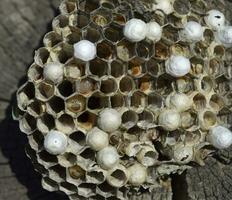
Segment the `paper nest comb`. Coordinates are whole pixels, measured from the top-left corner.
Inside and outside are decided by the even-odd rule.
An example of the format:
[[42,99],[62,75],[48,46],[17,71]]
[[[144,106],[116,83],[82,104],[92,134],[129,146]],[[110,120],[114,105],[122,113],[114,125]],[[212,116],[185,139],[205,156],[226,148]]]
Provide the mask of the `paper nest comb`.
[[[231,86],[231,50],[215,41],[214,30],[206,26],[204,19],[207,9],[206,3],[200,0],[186,1],[180,0],[172,1],[173,12],[166,14],[160,9],[154,9],[155,5],[148,1],[118,0],[66,0],[60,5],[61,14],[53,20],[53,30],[44,36],[44,46],[36,51],[34,61],[28,71],[28,81],[17,91],[17,103],[18,107],[14,109],[14,117],[19,120],[21,131],[27,134],[29,142],[27,153],[31,159],[37,171],[42,174],[42,186],[49,191],[63,191],[72,199],[126,199],[134,192],[157,187],[164,176],[174,173],[179,173],[196,163],[203,165],[203,159],[215,150],[207,139],[210,129],[219,125],[230,128],[232,99]],[[162,28],[162,39],[156,42],[147,39],[137,42],[132,42],[124,36],[123,30],[126,22],[133,18],[140,19],[147,23],[151,21],[157,22]],[[172,55],[182,55],[189,59],[191,64],[191,69],[189,73],[181,77],[174,77],[165,72],[165,63]],[[195,42],[181,41],[179,32],[188,21],[195,21],[200,23],[204,29],[202,40]],[[95,44],[97,56],[89,61],[83,61],[74,57],[74,45],[82,40],[87,40]],[[63,152],[51,153],[45,147],[49,144],[48,134],[53,133],[57,130],[58,138],[67,142],[62,143],[65,148]],[[44,77],[44,67],[50,64],[63,66],[62,76],[54,82]],[[101,146],[97,147],[90,141],[92,133],[94,139],[98,138],[97,143]]]

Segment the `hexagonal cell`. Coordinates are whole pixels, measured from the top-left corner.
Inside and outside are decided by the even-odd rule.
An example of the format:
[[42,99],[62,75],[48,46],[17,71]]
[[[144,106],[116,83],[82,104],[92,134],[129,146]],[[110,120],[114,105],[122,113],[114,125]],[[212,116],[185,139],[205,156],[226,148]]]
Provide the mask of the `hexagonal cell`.
[[28,82],[26,83],[22,86],[21,86],[17,92],[17,99],[18,107],[22,110],[26,110],[27,107],[31,99],[33,99],[35,96],[35,88],[33,84]]
[[34,130],[35,132],[36,126],[36,119],[32,116],[28,114],[25,114],[23,118],[19,121],[20,130],[28,135],[32,133]]
[[50,55],[53,61],[57,61],[64,64],[70,59],[73,57],[73,47],[70,45],[66,43],[61,43],[55,46],[55,47],[51,49],[51,51]]
[[71,178],[76,179],[83,179],[85,177],[85,173],[86,173],[84,169],[82,169],[79,165],[75,165],[73,166],[68,168],[68,172],[71,177]]
[[111,65],[111,75],[116,78],[117,78],[121,76],[125,73],[126,65],[126,64],[119,60],[116,60],[112,61],[110,65]]
[[135,111],[131,110],[129,110],[125,111],[122,115],[122,126],[127,129],[130,129],[131,128],[137,124],[139,118],[137,113]]
[[153,84],[153,79],[155,79],[149,76],[150,75],[146,75],[138,79],[138,87],[141,92],[148,93],[151,91]]
[[45,47],[49,47],[49,48],[53,47],[59,43],[62,42],[62,36],[54,31],[52,31],[48,33],[44,36],[43,42],[45,46]]
[[28,70],[27,75],[29,80],[36,83],[41,81],[43,78],[43,68],[40,66],[34,63],[33,63]]
[[81,10],[85,12],[89,13],[95,10],[100,7],[99,0],[84,0],[86,1],[81,1],[79,4],[80,11]]
[[62,15],[59,15],[53,19],[52,24],[54,30],[61,29],[69,26],[69,19],[67,15],[66,15],[60,14]]
[[164,40],[165,39],[168,43],[174,43],[178,41],[179,39],[179,35],[178,28],[173,27],[171,24],[169,24],[163,27],[163,32],[162,36]]
[[84,97],[81,95],[75,94],[71,96],[66,99],[65,104],[67,112],[69,112],[76,115],[77,114],[84,110],[86,105],[86,101],[85,97]]
[[75,0],[66,0],[62,2],[59,8],[61,12],[61,13],[68,14],[69,14],[77,10],[78,6],[78,2]]
[[206,62],[202,59],[197,57],[193,57],[190,59],[191,67],[191,73],[194,75],[199,75],[203,74],[204,67],[205,63],[203,62]]
[[144,60],[143,60],[138,57],[136,57],[129,61],[128,66],[128,73],[133,76],[135,77],[139,77],[143,75],[146,71],[145,63]]
[[35,55],[34,57],[35,63],[41,66],[42,66],[46,63],[48,62],[50,55],[50,53],[47,48],[43,47],[41,48],[39,48],[36,52],[35,50]]
[[154,116],[152,112],[148,110],[145,110],[139,114],[138,126],[139,127],[143,129],[145,129],[149,128],[149,126],[153,125],[154,120]]
[[89,148],[85,148],[80,154],[81,157],[87,160],[94,161],[95,161],[96,152],[93,150]]
[[58,119],[55,120],[56,127],[59,131],[69,134],[73,132],[74,129],[75,131],[75,126],[74,119],[72,118],[73,117],[67,114],[65,114],[61,115]]
[[160,93],[161,94],[165,95],[166,93],[167,95],[171,93],[173,89],[172,88],[172,82],[174,81],[173,77],[167,76],[165,75],[167,74],[164,74],[162,75],[157,78],[155,86],[156,88]]
[[74,87],[74,86],[73,82],[66,80],[64,81],[58,85],[58,91],[62,97],[67,97],[71,95],[75,92]]
[[209,103],[212,108],[216,111],[220,111],[224,106],[225,104],[223,98],[222,96],[221,98],[221,96],[217,94],[213,94],[210,98],[210,99]]
[[89,200],[104,200],[106,199],[102,196],[100,195],[96,195],[91,197],[90,196]]
[[122,61],[126,61],[126,62],[130,60],[133,56],[134,58],[135,52],[135,43],[130,42],[124,39],[125,40],[120,41],[117,45],[116,50],[117,50],[117,54],[118,58],[122,60]]
[[78,117],[78,125],[82,128],[87,129],[85,130],[89,130],[94,127],[96,123],[97,117],[95,114],[88,111],[86,111]]
[[98,92],[94,94],[88,99],[88,105],[87,107],[92,110],[97,110],[108,107],[109,105],[109,99],[108,97],[103,95]]
[[77,22],[76,26],[81,29],[82,28],[86,27],[90,22],[90,18],[89,15],[88,15],[83,12],[79,11],[77,17]]
[[119,1],[117,0],[100,0],[100,5],[105,8],[112,9],[113,9],[117,6],[119,5]]
[[110,96],[110,100],[112,108],[120,108],[124,106],[125,105],[125,101],[124,96],[120,94],[117,94],[115,95],[111,97]]
[[153,17],[153,20],[158,23],[162,26],[168,23],[167,18],[167,17],[163,11],[159,10],[155,10],[152,17]]
[[37,100],[33,100],[28,106],[27,109],[28,113],[34,117],[37,117],[41,115],[45,110],[45,104],[44,104],[41,102]]
[[96,24],[99,26],[103,27],[109,24],[112,20],[112,15],[110,10],[103,8],[101,8],[97,10],[92,13],[91,14],[91,20]]
[[[58,161],[57,157],[54,155],[49,154],[48,152],[44,150],[45,151],[40,152],[37,154],[38,158],[38,162],[43,165],[47,168],[57,165]],[[52,170],[48,171],[51,172],[51,171]]]
[[205,108],[206,104],[207,103],[206,98],[203,94],[199,93],[198,92],[195,96],[194,94],[193,101],[193,105],[196,110],[203,110],[201,109]]
[[214,76],[214,77],[218,76],[223,73],[224,64],[222,60],[218,58],[213,58],[209,60],[208,67],[208,72],[209,74]]
[[182,55],[186,57],[188,57],[192,56],[192,50],[191,50],[189,45],[181,41],[179,42],[178,42],[174,44],[170,47],[170,53],[173,55]]
[[78,190],[76,186],[70,183],[66,182],[62,182],[61,184],[60,182],[60,188],[59,186],[60,191],[64,191],[63,192],[68,195],[75,194]]
[[72,60],[67,63],[66,64],[64,69],[65,77],[72,80],[72,79],[76,79],[81,77],[85,75],[85,73],[86,63],[82,61],[77,59],[74,59]]
[[70,27],[70,29],[71,33],[65,38],[65,40],[68,44],[73,45],[79,41],[81,40],[82,36],[81,30],[78,28],[74,27]]
[[105,178],[106,173],[104,172],[105,171],[99,168],[96,169],[92,169],[92,170],[87,172],[86,177],[87,182],[92,183],[97,185],[102,183],[104,182],[106,177]]
[[212,79],[210,79],[212,78],[208,76],[204,76],[201,80],[200,85],[200,89],[205,92],[210,93],[208,92],[212,91],[214,84]]
[[115,53],[114,46],[109,42],[105,40],[106,41],[103,41],[97,44],[97,55],[98,57],[103,59],[110,60],[114,57],[115,57]]
[[119,41],[123,38],[123,35],[122,28],[118,25],[114,23],[112,23],[111,25],[104,30],[104,35],[106,38],[107,39],[112,42],[115,43]]
[[191,10],[196,13],[199,14],[205,14],[208,9],[207,7],[208,7],[207,3],[205,1],[199,0],[201,1],[192,1],[191,4]]
[[96,76],[101,77],[108,74],[108,64],[104,61],[98,58],[95,59],[91,61],[90,62],[89,70],[91,74],[91,75],[95,75]]
[[58,191],[59,185],[53,180],[47,177],[43,177],[42,180],[42,184],[43,188],[51,192],[56,191]]
[[36,98],[42,101],[46,101],[50,99],[54,94],[55,92],[55,88],[53,84],[48,83],[44,81],[43,81],[37,85],[36,88],[36,95],[35,93]]
[[51,130],[54,129],[55,125],[55,121],[52,115],[46,114],[44,114],[44,115],[37,119],[37,126],[38,130],[42,132],[43,133],[47,133]]
[[223,57],[225,54],[225,50],[224,46],[220,45],[216,45],[214,48],[213,52],[214,56],[222,58],[220,57]]
[[187,0],[175,0],[173,4],[173,7],[176,13],[180,15],[187,15],[190,11],[191,7],[191,3]]
[[67,152],[63,154],[58,156],[58,161],[61,166],[66,167],[70,167],[76,164],[77,163],[77,159],[76,155],[75,155],[72,153]]
[[203,58],[207,57],[208,51],[207,53],[208,45],[206,42],[200,41],[201,42],[197,42],[194,47],[194,50],[197,55]]
[[62,98],[55,96],[53,96],[46,104],[47,108],[47,112],[52,115],[56,116],[63,111],[64,111],[65,107],[64,100]]
[[101,30],[99,30],[96,28],[91,27],[87,27],[84,31],[83,34],[83,38],[92,42],[95,43],[99,41],[100,41],[101,37]]
[[44,137],[42,133],[40,131],[36,130],[37,131],[33,132],[33,134],[28,136],[28,140],[31,148],[37,152],[41,151],[44,147],[43,145],[44,143]]
[[126,94],[129,93],[133,92],[134,88],[135,90],[135,86],[136,86],[134,81],[133,78],[132,78],[129,76],[125,76],[120,80],[119,87],[119,88],[121,92]]
[[87,183],[83,183],[79,185],[78,188],[78,194],[85,197],[86,198],[88,198],[92,196],[96,195],[96,185],[94,184]]
[[175,81],[173,86],[174,86],[175,91],[177,91],[181,93],[187,93],[194,90],[195,86],[194,87],[194,82],[192,78],[193,77],[188,77],[187,76],[179,78]]
[[83,132],[79,131],[73,133],[68,137],[77,143],[81,146],[85,146],[86,144],[86,136]]
[[211,111],[207,110],[208,111],[203,112],[203,119],[200,120],[202,120],[201,125],[202,128],[208,130],[209,130],[209,128],[214,126],[217,122],[217,117],[215,113]]
[[198,118],[197,113],[196,113],[191,110],[187,111],[186,111],[182,113],[181,114],[181,124],[182,128],[187,129],[188,129],[194,126],[198,127]]
[[103,183],[99,185],[98,186],[96,189],[97,194],[101,194],[99,195],[103,196],[107,198],[108,197],[115,196],[116,192],[116,188],[115,188],[111,186],[106,182]]
[[147,105],[147,95],[146,95],[143,93],[139,91],[135,91],[137,92],[134,92],[131,98],[131,106],[134,107],[141,108],[145,108]]
[[118,85],[116,80],[113,78],[106,78],[101,80],[100,91],[106,95],[111,95],[115,93],[118,89]]
[[143,59],[147,59],[153,56],[154,54],[155,49],[155,45],[154,45],[153,41],[143,41],[136,43],[136,56],[137,56]]
[[162,108],[164,105],[163,99],[161,95],[157,93],[150,93],[148,96],[148,103],[149,107],[153,110]]
[[176,14],[171,14],[167,16],[168,23],[172,24],[174,27],[182,28],[184,24],[184,21],[182,17],[176,16]]
[[56,182],[60,183],[65,181],[66,179],[66,168],[63,167],[58,164],[59,165],[57,165],[50,167],[49,172],[49,177],[56,181]]
[[160,76],[161,74],[165,73],[165,67],[163,63],[157,62],[157,60],[153,58],[149,60],[146,64],[147,71],[151,76],[156,78]]
[[126,21],[126,18],[124,17],[125,16],[119,13],[112,13],[113,17],[113,21],[116,25],[117,24],[121,26],[125,25]]
[[203,36],[206,43],[207,42],[209,44],[210,44],[214,41],[215,37],[214,39],[214,33],[211,29],[207,28],[204,30]]
[[162,40],[158,42],[155,45],[155,53],[154,57],[159,60],[165,60],[170,56],[170,52],[167,44]]
[[94,80],[90,78],[85,78],[79,81],[76,81],[76,88],[77,92],[85,96],[88,96],[92,94],[92,92],[93,92],[97,89],[98,85],[97,85],[98,83]]

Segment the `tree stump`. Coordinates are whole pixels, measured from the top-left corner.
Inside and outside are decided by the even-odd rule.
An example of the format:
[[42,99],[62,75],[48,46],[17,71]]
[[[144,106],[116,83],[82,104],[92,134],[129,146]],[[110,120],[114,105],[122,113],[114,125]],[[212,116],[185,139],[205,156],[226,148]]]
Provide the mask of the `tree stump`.
[[[50,193],[42,189],[40,182],[41,176],[34,171],[31,163],[24,153],[24,147],[27,142],[25,137],[19,130],[18,123],[13,121],[11,117],[11,108],[14,102],[16,89],[24,82],[27,68],[33,60],[33,51],[42,45],[42,39],[45,33],[51,29],[51,21],[58,13],[57,8],[61,0],[41,0],[37,1],[25,0],[1,0],[0,5],[0,34],[1,38],[0,45],[0,58],[1,62],[0,67],[1,72],[0,85],[0,189],[0,199],[11,200],[17,199],[20,200],[44,200],[49,199],[64,200],[68,198],[62,194],[54,193]],[[223,200],[232,200],[232,148],[224,151],[220,151],[213,157],[207,159],[205,167],[196,167],[187,171],[181,175],[173,175],[169,185],[165,185],[162,189],[131,198],[137,200],[143,199],[150,200]],[[232,20],[232,0],[205,0],[214,3],[216,8],[219,7],[227,13],[227,18]]]

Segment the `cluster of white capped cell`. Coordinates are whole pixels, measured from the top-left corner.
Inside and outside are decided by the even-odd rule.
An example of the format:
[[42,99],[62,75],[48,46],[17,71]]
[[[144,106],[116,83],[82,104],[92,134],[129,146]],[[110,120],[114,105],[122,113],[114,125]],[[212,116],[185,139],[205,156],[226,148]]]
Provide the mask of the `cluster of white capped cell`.
[[[37,170],[43,175],[43,187],[50,191],[63,191],[72,199],[90,199],[123,200],[129,198],[131,194],[151,188],[165,182],[164,177],[190,167],[190,163],[194,162],[201,165],[208,154],[208,146],[212,144],[215,150],[229,148],[232,143],[232,135],[229,124],[232,104],[230,91],[231,67],[226,65],[230,59],[227,50],[231,45],[231,29],[222,12],[215,10],[208,11],[206,1],[189,1],[182,7],[183,0],[167,0],[141,1],[142,10],[135,1],[122,0],[118,1],[85,0],[80,1],[64,0],[60,6],[61,14],[53,20],[53,30],[45,35],[43,47],[36,51],[35,60],[28,70],[28,80],[17,92],[17,107],[14,111],[15,118],[19,120],[20,129],[28,135],[30,147],[27,152],[32,158]],[[144,9],[145,13],[140,12]]]

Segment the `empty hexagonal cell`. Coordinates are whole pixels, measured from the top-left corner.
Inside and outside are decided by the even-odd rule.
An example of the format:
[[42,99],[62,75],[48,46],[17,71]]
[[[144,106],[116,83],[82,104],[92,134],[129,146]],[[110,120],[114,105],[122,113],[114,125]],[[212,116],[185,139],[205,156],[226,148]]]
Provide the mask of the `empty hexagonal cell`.
[[99,0],[84,0],[86,1],[81,1],[79,4],[79,6],[80,10],[84,11],[88,13],[89,13],[95,10],[100,7]]
[[96,152],[95,151],[89,148],[87,148],[83,150],[80,154],[81,157],[87,160],[94,161],[95,161],[95,158],[96,154],[95,156]]
[[153,83],[153,79],[155,79],[150,77],[151,76],[146,75],[138,79],[138,87],[141,92],[148,93],[151,91]]
[[72,166],[68,168],[68,172],[71,177],[71,178],[76,179],[83,179],[85,176],[86,171],[78,165],[73,165],[75,166]]
[[223,61],[218,58],[213,58],[209,60],[208,67],[208,73],[213,76],[216,77],[214,76],[218,76],[223,73],[224,64]]
[[59,183],[64,182],[66,179],[66,168],[63,167],[59,165],[55,165],[55,166],[50,167],[49,172],[49,177],[58,182]]
[[216,45],[213,50],[213,52],[214,56],[222,58],[220,57],[223,57],[225,54],[225,49],[223,45]]
[[129,129],[136,125],[138,121],[139,118],[136,112],[132,110],[129,110],[125,111],[122,115],[122,125],[124,128]]
[[47,111],[50,115],[51,114],[55,116],[62,112],[63,110],[64,112],[65,107],[64,100],[62,98],[55,96],[51,98],[46,104],[47,107]]
[[101,8],[97,10],[92,13],[91,14],[91,20],[96,24],[99,26],[103,27],[109,24],[112,20],[112,16],[110,10],[102,8]]
[[190,57],[192,53],[190,52],[193,50],[191,50],[189,45],[185,43],[180,41],[180,42],[173,44],[170,48],[170,53],[173,55],[182,55],[186,57]]
[[82,34],[80,29],[75,27],[75,28],[72,27],[70,28],[71,32],[65,39],[65,40],[68,44],[73,45],[81,40]]
[[126,64],[119,60],[116,60],[112,61],[110,65],[111,65],[111,75],[116,78],[117,78],[121,76],[125,73],[126,65]]
[[151,109],[158,109],[162,108],[164,104],[163,99],[161,95],[157,93],[150,93],[148,96],[148,104],[150,108],[151,106]]
[[73,94],[75,90],[74,91],[74,86],[73,82],[66,80],[64,81],[58,85],[58,91],[62,97],[67,97]]
[[77,15],[77,22],[76,23],[78,24],[76,24],[78,28],[83,28],[87,26],[90,22],[90,19],[88,15],[83,12],[79,11]]
[[203,73],[204,67],[204,60],[200,58],[196,57],[192,57],[190,60],[191,66],[191,73],[194,75],[199,75]]
[[133,92],[133,91],[135,88],[135,83],[133,79],[134,78],[132,78],[129,76],[125,76],[120,80],[119,87],[120,91],[123,93],[129,93]]
[[65,103],[66,109],[67,111],[72,113],[73,114],[77,114],[84,110],[86,105],[86,101],[85,97],[84,97],[81,95],[76,94],[74,95],[73,95],[66,99]]
[[190,11],[191,7],[191,3],[187,0],[175,0],[173,6],[174,9],[177,14],[182,15],[187,15]]
[[60,43],[60,44],[55,46],[51,51],[50,55],[53,61],[57,61],[64,64],[65,63],[70,59],[73,57],[73,47],[70,45],[66,43]]
[[151,127],[154,120],[154,116],[152,112],[148,110],[145,110],[139,114],[138,126],[143,129],[145,129],[149,128],[150,125]]
[[201,128],[205,130],[209,130],[212,127],[216,125],[217,121],[217,117],[215,113],[209,110],[207,110],[201,113],[199,117]]
[[103,183],[99,185],[98,186],[96,190],[98,194],[107,198],[108,197],[115,196],[116,192],[116,188],[115,188],[111,186],[106,182]]
[[79,131],[73,133],[68,137],[77,143],[81,146],[84,146],[86,143],[86,136],[83,132]]
[[34,132],[33,133],[33,134],[28,136],[28,140],[31,148],[35,150],[37,152],[42,150],[43,148],[44,138],[43,134],[39,131],[38,130]]
[[90,78],[85,78],[83,79],[82,79],[78,81],[76,81],[76,91],[81,94],[85,96],[89,96],[90,95],[97,89],[98,85],[96,81]]
[[130,42],[126,40],[124,40],[120,41],[117,45],[116,50],[117,50],[117,54],[118,58],[122,60],[123,61],[129,61],[135,54],[135,43]]
[[131,106],[134,107],[141,108],[145,108],[147,105],[147,95],[146,95],[143,93],[139,91],[135,91],[137,92],[134,92],[131,98]]
[[50,48],[53,47],[62,41],[62,36],[54,31],[52,31],[48,33],[44,36],[43,42],[45,46]]
[[175,90],[179,92],[186,93],[187,93],[194,90],[195,86],[194,85],[193,79],[190,77],[185,76],[185,77],[178,78],[174,83]]
[[108,107],[109,105],[109,97],[103,95],[98,92],[94,94],[88,99],[88,108],[92,110],[97,110]]
[[50,53],[47,48],[43,47],[41,48],[39,48],[36,52],[35,50],[35,55],[34,57],[35,63],[41,66],[42,66],[46,63],[48,62],[50,55]]
[[198,126],[199,122],[198,124],[198,118],[197,113],[194,112],[190,110],[188,111],[184,111],[186,112],[181,113],[181,124],[182,128],[183,128],[187,129],[192,127],[194,126]]
[[88,40],[94,43],[99,41],[101,38],[101,30],[98,30],[97,28],[89,27],[88,27],[84,30],[83,35],[84,39]]
[[106,38],[107,39],[112,42],[115,43],[119,41],[123,38],[123,35],[122,28],[118,25],[114,23],[112,23],[111,25],[104,30],[104,35]]
[[86,174],[86,178],[87,182],[95,184],[100,184],[104,182],[106,178],[106,172],[100,168],[98,167],[95,168],[97,169],[91,169],[91,171],[88,171]]
[[137,57],[129,61],[128,66],[128,73],[133,76],[135,77],[139,77],[143,75],[146,71],[146,69],[145,64],[143,60]]
[[67,63],[66,64],[64,69],[65,73],[65,77],[67,77],[69,79],[76,79],[81,77],[85,75],[85,73],[86,63],[81,61],[82,60],[74,59],[69,62]]
[[194,95],[193,100],[193,105],[196,110],[200,110],[204,108],[205,108],[207,101],[206,103],[206,98],[203,94],[199,93],[196,93],[198,94]]
[[95,75],[96,76],[101,77],[105,75],[107,75],[108,71],[108,64],[104,61],[98,58],[95,59],[91,61],[90,62],[89,70],[91,74],[91,75]]
[[179,39],[178,28],[173,27],[171,24],[169,24],[163,27],[163,36],[162,34],[163,40],[164,38],[167,42],[171,43],[174,43],[178,41]]
[[41,102],[37,100],[32,100],[34,101],[31,101],[27,108],[28,113],[34,117],[37,117],[41,115],[45,110],[45,104],[44,104]]
[[101,92],[107,95],[113,94],[117,91],[118,87],[118,85],[115,79],[113,78],[105,78],[107,79],[102,79],[101,81],[100,90]]
[[167,44],[162,40],[158,42],[155,45],[155,53],[154,57],[159,60],[165,60],[170,56],[170,52]]
[[182,18],[183,17],[178,16],[175,14],[171,14],[167,16],[168,23],[172,24],[174,27],[182,28],[184,24],[183,25],[184,21]]
[[208,9],[207,7],[208,7],[207,3],[205,1],[199,0],[201,1],[192,1],[191,4],[191,10],[196,13],[199,14],[205,14]]
[[28,70],[27,75],[29,80],[36,83],[42,80],[43,76],[43,68],[40,66],[34,63],[33,63]]
[[119,108],[124,106],[125,105],[125,101],[124,96],[120,94],[116,94],[116,95],[110,97],[110,100],[112,108]]
[[44,115],[37,119],[37,128],[43,133],[47,133],[55,127],[55,121],[52,115],[46,114],[44,114]]
[[54,30],[56,30],[64,28],[69,26],[69,19],[67,15],[66,15],[60,14],[62,15],[58,15],[55,19],[54,17],[52,24]]
[[140,41],[142,42],[138,42],[136,45],[136,55],[141,58],[143,59],[147,59],[153,56],[154,54],[155,49],[155,45],[154,45],[153,41]]
[[37,87],[36,90],[36,95],[35,93],[36,98],[42,101],[46,101],[48,100],[54,95],[55,89],[54,85],[46,82],[44,81],[40,83],[35,87]]
[[212,78],[208,76],[204,76],[201,80],[200,84],[200,88],[199,89],[203,91],[208,93],[208,92],[212,91],[214,84],[212,79],[210,79]]
[[88,198],[92,196],[96,195],[96,185],[94,184],[87,183],[83,183],[79,185],[78,188],[78,194],[85,197],[86,198]]
[[207,53],[208,44],[206,42],[200,41],[201,42],[197,42],[194,47],[194,50],[196,54],[200,57],[204,58],[207,57],[208,51]]
[[83,128],[87,130],[89,130],[96,124],[97,116],[95,114],[88,111],[86,111],[78,117],[78,125]]
[[76,155],[75,155],[71,153],[67,152],[63,154],[58,156],[58,161],[61,166],[66,167],[70,167],[76,164],[77,163],[77,159]]
[[33,99],[35,96],[35,88],[33,84],[28,82],[26,83],[22,86],[20,88],[17,92],[17,99],[18,107],[22,110],[26,110],[27,107],[31,99]]
[[170,94],[172,91],[172,82],[175,81],[171,78],[173,77],[168,76],[167,77],[165,73],[164,75],[162,75],[157,78],[155,86],[158,91],[162,94],[164,95],[165,94]]
[[157,62],[157,60],[152,58],[153,59],[151,59],[146,63],[147,71],[150,75],[154,77],[158,77],[159,76],[165,72],[165,68],[163,63]]
[[[57,165],[58,161],[57,157],[48,153],[48,152],[44,150],[45,151],[40,152],[37,154],[38,158],[38,162],[43,165],[47,168]],[[51,172],[51,171],[52,170],[48,171]]]
[[57,183],[53,180],[48,177],[43,177],[42,180],[42,184],[43,188],[51,192],[56,191],[57,191],[59,187]]
[[221,98],[221,96],[217,94],[213,94],[210,98],[210,99],[209,103],[212,108],[216,111],[217,111],[221,110],[224,106],[225,104],[223,98],[222,96]]
[[74,119],[72,118],[73,117],[67,114],[64,114],[62,115],[57,119],[55,120],[56,128],[60,131],[65,133],[69,133],[73,132],[74,129],[75,131],[75,126]]
[[77,10],[78,6],[78,2],[74,0],[66,0],[62,2],[59,8],[60,8],[61,13],[68,14],[69,14]]
[[62,182],[61,184],[60,182],[60,188],[59,186],[60,191],[62,191],[68,195],[75,194],[78,190],[76,186],[70,183],[66,182]]
[[105,39],[105,41],[103,41],[97,44],[97,56],[100,58],[108,60],[112,59],[115,56],[114,47],[109,41],[108,43]]
[[22,119],[21,118],[19,122],[20,130],[23,132],[29,135],[30,134],[36,129],[36,119],[32,116],[28,114],[25,114]]

